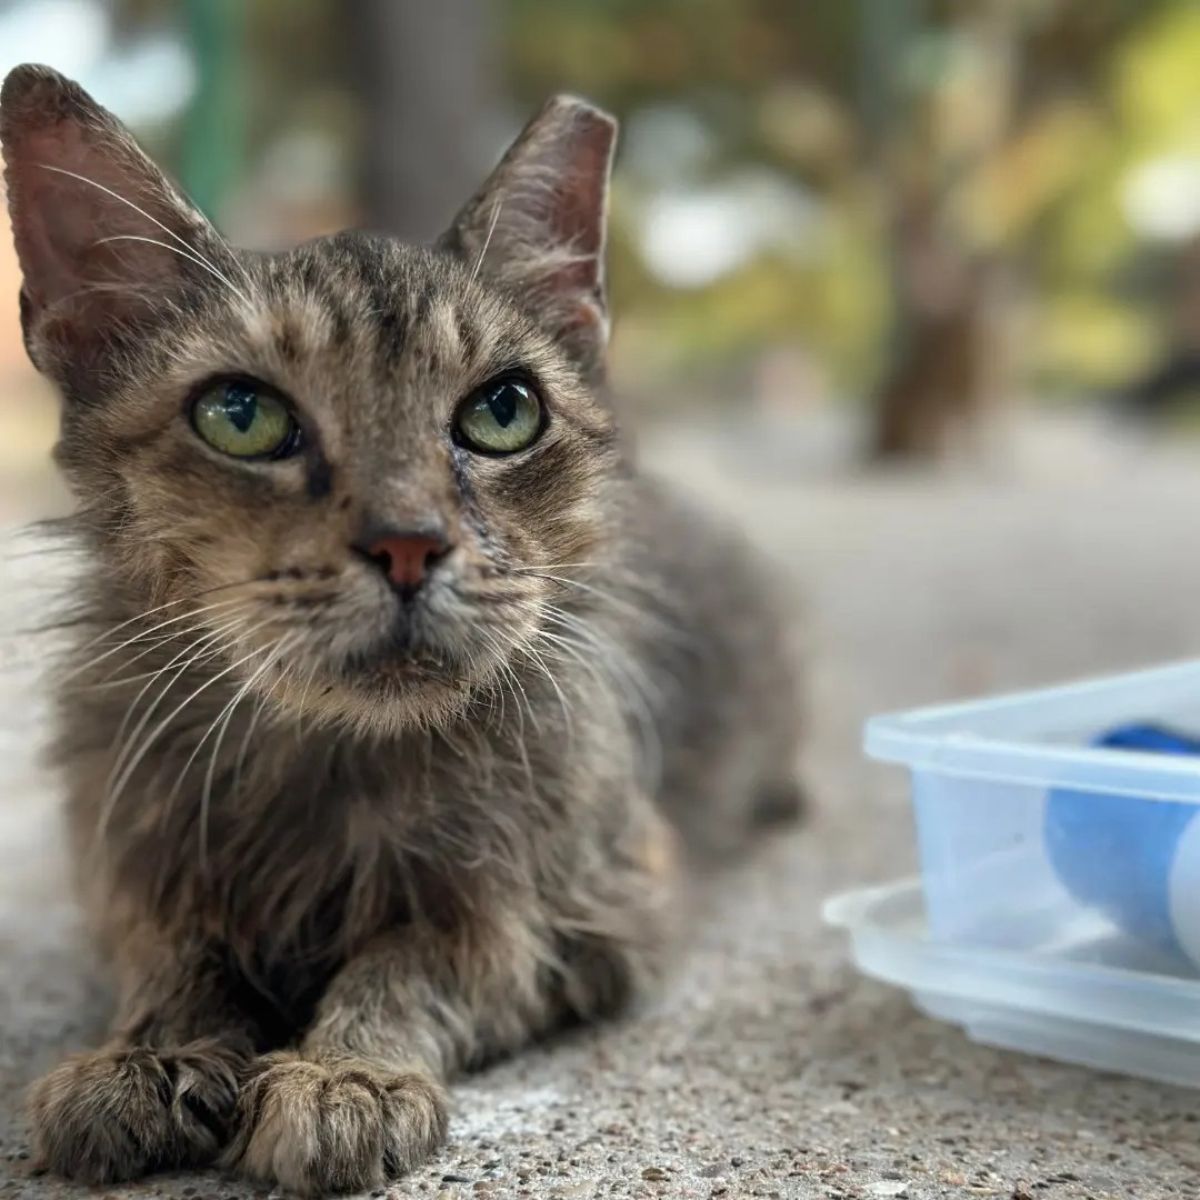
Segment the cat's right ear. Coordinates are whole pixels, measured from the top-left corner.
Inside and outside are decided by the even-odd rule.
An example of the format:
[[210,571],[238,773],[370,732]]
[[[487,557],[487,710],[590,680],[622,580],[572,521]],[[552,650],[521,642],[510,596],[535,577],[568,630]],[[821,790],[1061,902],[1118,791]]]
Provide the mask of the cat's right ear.
[[5,167],[4,178],[17,255],[22,272],[21,311],[26,343],[36,366],[52,375],[97,366],[106,348],[134,333],[186,276],[205,273],[204,261],[221,244],[207,222],[185,201],[135,143],[126,129],[76,84],[45,66],[25,65],[11,70],[0,89],[0,141]]
[[576,97],[561,95],[551,98],[526,126],[481,189],[464,208],[440,244],[480,273],[494,278],[528,303],[589,375],[601,374],[608,329],[604,265],[609,178],[618,125],[609,114]]

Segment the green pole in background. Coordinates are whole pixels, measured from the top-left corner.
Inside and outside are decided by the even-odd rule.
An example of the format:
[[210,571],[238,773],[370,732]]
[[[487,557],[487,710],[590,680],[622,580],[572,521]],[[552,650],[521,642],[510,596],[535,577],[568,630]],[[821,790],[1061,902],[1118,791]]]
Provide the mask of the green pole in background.
[[891,140],[906,118],[904,72],[907,54],[926,14],[926,0],[859,0],[860,37],[859,102],[866,132],[871,165],[878,178],[893,309],[892,328],[892,355],[899,357],[909,337],[907,305],[905,301],[896,225],[902,203],[896,156]]
[[919,0],[859,0],[860,43],[859,97],[863,120],[875,151],[879,153],[898,122],[903,120],[901,79],[906,51],[918,22],[917,11]]
[[226,197],[241,168],[245,127],[244,78],[242,60],[244,3],[240,0],[184,0],[184,9],[197,72],[197,87],[185,120],[181,158],[182,184],[190,197],[205,215],[219,222]]

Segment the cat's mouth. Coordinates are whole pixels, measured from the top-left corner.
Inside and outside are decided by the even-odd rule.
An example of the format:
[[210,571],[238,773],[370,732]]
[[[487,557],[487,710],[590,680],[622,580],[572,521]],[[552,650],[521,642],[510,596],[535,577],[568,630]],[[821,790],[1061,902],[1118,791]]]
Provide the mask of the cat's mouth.
[[444,680],[457,673],[457,665],[451,657],[432,648],[388,641],[371,648],[354,651],[342,661],[342,674],[351,679],[367,676],[385,676],[411,680],[432,679]]
[[353,649],[344,658],[341,665],[342,676],[350,682],[367,679],[375,682],[386,681],[403,684],[418,684],[425,681],[451,682],[463,672],[459,660],[446,646],[432,639],[415,624],[408,614],[394,622],[385,635],[368,645]]
[[366,702],[373,706],[401,703],[406,713],[418,715],[425,704],[440,710],[451,701],[458,705],[505,670],[505,651],[518,641],[522,613],[479,604],[469,597],[444,589],[404,600],[389,595],[386,605],[361,603],[314,631],[310,625],[309,653],[314,657],[315,677],[325,676],[330,696],[341,696],[346,704]]

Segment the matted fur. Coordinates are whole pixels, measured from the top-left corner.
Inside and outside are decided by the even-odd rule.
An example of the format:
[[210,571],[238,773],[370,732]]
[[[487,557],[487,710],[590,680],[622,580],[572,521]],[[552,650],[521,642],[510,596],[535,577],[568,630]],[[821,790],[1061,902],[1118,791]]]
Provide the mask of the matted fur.
[[[445,1135],[444,1080],[573,1020],[611,1014],[660,975],[680,910],[680,845],[727,851],[750,833],[756,804],[790,794],[798,725],[794,674],[769,590],[745,546],[637,472],[603,390],[603,220],[613,121],[576,99],[550,101],[434,250],[351,232],[269,256],[233,250],[179,197],[112,118],[52,70],[24,66],[4,82],[0,118],[30,357],[64,395],[58,459],[79,503],[64,532],[88,553],[69,655],[58,682],[58,746],[83,906],[115,973],[119,1007],[108,1045],[60,1065],[31,1096],[35,1153],[48,1168],[95,1183],[218,1158],[249,1175],[308,1193],[373,1187],[418,1163]],[[236,462],[202,444],[187,420],[188,400],[205,380],[234,373],[265,380],[290,399],[306,431],[304,452],[279,462]],[[549,416],[531,448],[505,458],[471,454],[449,436],[458,403],[486,380],[516,369],[534,382]],[[355,546],[382,529],[436,528],[453,548],[415,599],[403,602]]]

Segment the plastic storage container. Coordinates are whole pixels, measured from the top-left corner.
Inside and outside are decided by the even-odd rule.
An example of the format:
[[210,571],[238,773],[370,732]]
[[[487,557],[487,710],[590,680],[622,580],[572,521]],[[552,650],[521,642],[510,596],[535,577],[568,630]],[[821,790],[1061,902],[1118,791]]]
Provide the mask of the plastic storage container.
[[1200,739],[1200,661],[1019,695],[872,719],[866,727],[866,753],[910,769],[921,866],[921,879],[836,897],[825,908],[828,921],[849,931],[857,964],[865,973],[909,989],[919,1008],[961,1026],[977,1041],[1174,1083],[1200,1087],[1200,757],[1096,746],[1095,741],[1118,727],[1151,726]]

